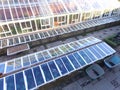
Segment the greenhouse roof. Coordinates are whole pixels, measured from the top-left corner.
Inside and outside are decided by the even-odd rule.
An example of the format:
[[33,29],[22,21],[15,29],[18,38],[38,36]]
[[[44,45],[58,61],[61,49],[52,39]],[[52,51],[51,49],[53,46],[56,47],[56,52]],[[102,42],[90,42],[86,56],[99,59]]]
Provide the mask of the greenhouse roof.
[[87,11],[90,11],[96,9],[104,9],[108,8],[107,9],[112,7],[116,8],[120,7],[120,3],[116,0],[0,0],[0,15],[1,13],[0,19],[1,23],[3,21],[11,21],[23,19],[27,19],[39,17],[46,17],[54,15],[59,15],[73,13],[79,12],[79,13]]

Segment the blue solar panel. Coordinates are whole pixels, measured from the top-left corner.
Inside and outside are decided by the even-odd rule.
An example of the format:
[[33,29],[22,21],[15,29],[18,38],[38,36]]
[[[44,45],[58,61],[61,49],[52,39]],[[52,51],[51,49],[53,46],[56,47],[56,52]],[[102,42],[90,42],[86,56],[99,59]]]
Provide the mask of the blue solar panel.
[[80,66],[78,62],[71,53],[70,55],[68,55],[69,60],[72,62],[75,68],[79,68]]
[[103,47],[102,43],[96,45],[98,46],[108,55],[112,54],[111,53],[109,50],[104,47]]
[[[13,75],[6,77],[5,76],[6,88],[8,90],[15,90],[13,89],[20,90],[27,90],[35,88],[37,86],[41,86],[56,79],[61,77],[62,76],[69,74],[71,71],[75,71],[75,69],[77,69],[83,66],[85,66],[90,63],[93,63],[93,61],[99,60],[116,52],[111,48],[111,47],[104,43],[97,43],[99,44],[95,45],[89,47],[85,49],[75,51],[73,54],[71,51],[71,54],[65,55],[54,60],[40,64],[40,67],[39,65],[34,67],[31,68],[33,69],[24,70],[24,74],[23,72],[15,73],[17,74]],[[25,66],[30,65],[30,61],[32,65],[33,64],[37,62],[37,61],[34,56],[30,58],[30,56],[27,56],[22,58],[22,63],[18,58],[18,61],[17,59],[15,65],[10,63],[8,64],[7,62],[6,71],[7,72],[11,71],[15,68],[21,68],[22,66],[21,62],[22,64],[23,61],[23,66]],[[50,58],[48,51],[46,50],[47,52],[42,53],[37,53],[37,59],[38,59],[40,63],[40,61],[44,61],[48,58]],[[0,90],[3,90],[5,85],[3,85],[3,79],[0,79]],[[0,64],[0,72],[4,72],[5,64]],[[43,55],[45,55],[46,59],[45,59]],[[77,45],[75,44],[75,42],[73,46]],[[14,81],[14,76],[15,76],[15,80]],[[84,46],[84,41],[83,44]],[[78,44],[77,46],[79,46]]]
[[101,44],[112,53],[116,52],[114,51],[116,50],[114,50],[108,45],[104,42]]
[[90,57],[92,61],[95,61],[96,59],[95,55],[92,54],[88,49],[84,49],[84,52]]
[[90,63],[91,61],[89,57],[82,51],[79,51],[79,53],[84,59],[87,63]]
[[94,48],[98,51],[99,51],[99,52],[102,56],[103,57],[107,56],[106,55],[104,52],[95,45],[94,44]]
[[77,60],[78,60],[82,67],[83,66],[86,64],[77,52],[73,53],[73,54]]
[[94,47],[89,47],[89,50],[99,59],[103,58],[102,57],[98,52],[95,52],[97,51],[92,48]]
[[0,79],[0,90],[4,90],[4,85],[3,87],[4,83],[3,85],[3,79]]
[[60,74],[54,62],[52,61],[50,62],[48,62],[48,64],[52,73],[54,77],[55,78],[60,76]]
[[44,80],[40,70],[39,66],[35,67],[34,66],[33,70],[35,78],[37,85],[40,85],[44,83]]
[[46,81],[49,81],[53,79],[48,67],[49,66],[45,63],[46,64],[42,64],[41,67],[44,73]]
[[26,90],[25,85],[24,77],[23,76],[23,72],[18,72],[20,73],[15,74],[16,86],[16,90]]
[[61,60],[62,59],[58,59],[56,60],[55,61],[57,65],[58,65],[59,69],[60,70],[62,74],[66,74],[68,72],[64,65],[63,64]]
[[7,90],[15,90],[14,80],[14,76],[12,75],[10,76],[9,76],[5,78],[6,82],[6,86]]
[[62,57],[61,59],[64,63],[66,67],[69,72],[74,70],[73,66],[71,64],[67,58],[68,57]]
[[27,79],[28,89],[31,89],[35,87],[35,84],[33,76],[32,71],[33,70],[29,69],[25,71],[26,79]]
[[0,63],[0,73],[4,73],[5,65],[3,62],[1,65]]

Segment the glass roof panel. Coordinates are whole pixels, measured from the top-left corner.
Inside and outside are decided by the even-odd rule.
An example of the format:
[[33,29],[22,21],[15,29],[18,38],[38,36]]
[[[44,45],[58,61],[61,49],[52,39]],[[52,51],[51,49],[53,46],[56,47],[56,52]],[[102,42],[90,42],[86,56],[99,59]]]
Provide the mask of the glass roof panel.
[[98,2],[98,0],[88,0],[88,1],[91,5],[93,8],[94,9],[101,9],[101,6]]
[[90,11],[92,7],[91,6],[89,2],[86,1],[88,0],[74,0],[76,1],[78,5],[81,9],[82,10],[85,12],[86,11]]
[[64,3],[66,7],[69,12],[75,12],[79,10],[75,2],[73,1],[75,0],[63,0]]
[[61,14],[66,14],[67,12],[63,4],[60,0],[47,0],[50,7],[54,15]]

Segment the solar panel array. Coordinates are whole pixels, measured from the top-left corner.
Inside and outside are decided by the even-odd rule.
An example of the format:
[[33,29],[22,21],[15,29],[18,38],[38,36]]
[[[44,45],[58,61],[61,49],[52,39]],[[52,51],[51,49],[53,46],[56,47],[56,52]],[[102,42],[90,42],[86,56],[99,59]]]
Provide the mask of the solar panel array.
[[57,57],[49,61],[42,63],[38,65],[24,70],[13,74],[0,79],[0,90],[23,90],[34,89],[39,87],[43,85],[51,82],[59,78],[69,74],[84,67],[97,61],[105,58],[106,57],[115,53],[115,50],[113,49],[108,45],[104,42],[101,42],[94,44],[85,48],[77,50],[73,52],[66,54],[63,55],[59,57]]
[[62,55],[68,53],[70,53],[71,52],[85,47],[96,43],[100,42],[102,41],[93,37],[89,37],[84,39],[83,39],[69,43],[62,45],[60,45],[56,47],[51,48],[46,50],[40,51],[36,53],[31,53],[33,54],[28,55],[18,58],[16,58],[12,60],[5,62],[1,64],[0,64],[2,67],[0,70],[0,72],[4,73],[8,73],[13,71],[16,70],[26,67],[27,67],[34,64],[48,60]]

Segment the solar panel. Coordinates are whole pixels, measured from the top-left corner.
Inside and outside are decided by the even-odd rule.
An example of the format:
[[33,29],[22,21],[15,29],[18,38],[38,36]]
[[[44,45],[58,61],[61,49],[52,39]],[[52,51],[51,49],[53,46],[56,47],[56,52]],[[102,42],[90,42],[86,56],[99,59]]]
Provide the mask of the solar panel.
[[0,90],[4,90],[4,83],[3,85],[4,80],[3,82],[4,79],[2,79],[4,78],[0,79]]
[[54,78],[56,78],[60,76],[60,73],[55,64],[54,61],[50,61],[49,63],[48,61],[49,68],[50,66],[50,71],[51,71]]
[[41,68],[44,74],[45,78],[45,79],[47,82],[53,79],[53,78],[50,71],[48,66],[46,62],[45,64],[43,64],[42,63]]
[[80,51],[79,52],[79,53],[86,62],[89,63],[91,62],[91,60],[82,50]]
[[68,58],[74,66],[76,69],[80,67],[80,65],[78,61],[79,60],[76,60],[74,56],[71,54],[67,56]]
[[97,59],[95,55],[91,52],[90,52],[88,48],[87,48],[83,50],[91,59],[93,61],[95,61]]
[[38,65],[37,67],[35,67],[34,66],[33,71],[37,85],[40,85],[44,83],[44,80],[40,69]]
[[96,59],[101,59],[103,57],[92,47],[87,48],[98,58]]
[[75,57],[79,62],[81,66],[87,65],[86,64],[86,63],[80,55],[76,52],[72,54],[75,56]]
[[26,90],[25,83],[26,83],[26,79],[24,79],[23,72],[18,72],[20,73],[16,73],[15,76],[16,86],[16,90]]
[[103,50],[107,55],[110,55],[111,53],[111,51],[110,51],[104,47],[102,43],[96,45]]
[[61,60],[62,59],[59,59],[55,60],[55,61],[62,75],[66,74],[68,72],[65,66]]
[[9,76],[5,78],[6,86],[7,90],[15,90],[15,89],[14,76],[13,75]]
[[[78,50],[75,50],[71,49],[72,52],[70,53],[69,54],[64,52],[64,54],[63,54],[61,49],[58,47],[53,48],[53,49],[57,55],[57,56],[62,55],[62,56],[55,58],[49,51],[52,49],[50,49],[47,51],[46,49],[45,52],[40,52],[26,56],[16,59],[16,61],[14,60],[12,60],[8,62],[6,62],[6,72],[11,72],[12,70],[21,68],[29,65],[33,65],[35,63],[47,60],[47,58],[51,58],[54,57],[54,59],[50,59],[50,61],[40,63],[40,64],[33,66],[30,68],[23,69],[21,72],[18,72],[12,75],[10,75],[0,79],[0,90],[3,90],[5,85],[6,85],[7,90],[11,89],[14,90],[16,87],[16,90],[21,90],[33,89],[55,80],[61,77],[79,69],[83,68],[83,67],[95,62],[95,61],[100,60],[116,52],[115,51],[115,50],[110,47],[110,46],[103,42],[100,42],[95,44],[87,47],[83,49],[80,48],[84,46],[85,45],[81,45],[87,40],[91,40],[93,38],[89,38],[82,42],[77,41],[77,42],[80,46]],[[4,73],[5,64],[3,63],[1,64],[0,65],[0,72]],[[68,48],[68,52],[70,47],[71,48],[73,47],[69,44],[66,44],[70,46],[68,47],[68,46],[64,47],[65,48],[69,47]],[[87,42],[85,46],[88,45],[93,44],[88,42]],[[95,43],[97,40],[98,39],[94,39]],[[5,81],[5,82],[2,81],[6,80]],[[74,44],[75,46],[75,43]]]
[[61,59],[69,72],[74,70],[73,66],[71,64],[67,58],[66,56],[62,57]]
[[25,73],[25,75],[27,83],[27,87],[28,89],[32,89],[32,88],[36,87],[34,79],[33,74],[31,69],[26,70],[24,71]]

